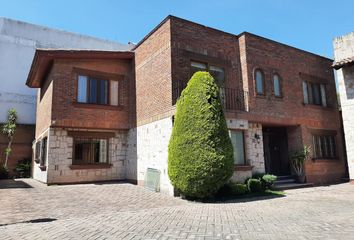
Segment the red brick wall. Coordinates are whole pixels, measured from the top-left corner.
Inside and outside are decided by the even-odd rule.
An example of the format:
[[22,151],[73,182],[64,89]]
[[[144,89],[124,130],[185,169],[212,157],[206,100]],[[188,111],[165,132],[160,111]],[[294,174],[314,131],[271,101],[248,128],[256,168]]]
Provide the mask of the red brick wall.
[[[136,97],[129,92],[132,80],[132,64],[130,60],[56,60],[49,75],[46,82],[51,82],[50,88],[40,90],[46,90],[44,100],[38,104],[37,127],[37,135],[49,127],[50,123],[54,126],[77,128],[114,129],[128,129],[135,123],[131,123],[130,111],[132,102],[129,99]],[[124,106],[119,108],[110,106],[102,106],[76,103],[77,93],[77,69],[93,71],[99,73],[125,75],[126,77],[120,83],[120,95],[122,93]],[[51,95],[53,99],[51,107],[51,102]],[[53,114],[49,114],[51,108]]]
[[171,45],[170,20],[167,20],[143,42],[135,49],[135,53],[136,97],[137,95],[136,104],[137,124],[138,126],[168,116],[168,112],[172,110],[172,101],[171,66]]
[[[12,151],[9,158],[8,163],[8,167],[12,175],[13,171],[16,166],[17,162],[24,159],[32,159],[32,142],[34,138],[35,130],[35,125],[18,125],[15,133],[12,145]],[[5,150],[7,147],[8,142],[6,137],[2,134],[0,134],[0,162],[3,162],[5,159]]]
[[37,139],[42,133],[49,127],[51,123],[52,111],[53,87],[53,71],[57,70],[55,65],[51,70],[44,82],[42,88],[38,89],[37,94],[37,103],[36,116],[36,120],[35,135]]
[[172,17],[171,22],[172,57],[172,81],[177,82],[177,81],[188,82],[191,76],[190,67],[191,60],[194,61],[204,62],[213,65],[224,68],[225,72],[225,87],[238,89],[242,89],[242,84],[240,63],[239,56],[239,47],[236,35],[227,33],[184,20]]
[[[336,109],[337,103],[336,99],[335,84],[333,73],[331,66],[332,61],[312,54],[246,33],[244,36],[246,45],[245,48],[247,60],[243,63],[248,77],[249,99],[249,113],[239,116],[258,122],[291,125],[295,125],[305,123],[311,127],[318,128],[326,128],[335,129],[339,127],[340,120],[338,110]],[[326,108],[308,105],[306,107],[303,103],[302,81],[307,79],[312,80],[312,78],[321,79],[324,83],[328,84],[327,96],[332,106],[331,108]],[[265,96],[256,96],[254,83],[253,74],[255,68],[261,68],[265,75]],[[281,76],[282,90],[283,98],[280,99],[273,96],[272,74],[276,72]],[[300,73],[308,75],[300,77]]]
[[[343,143],[341,135],[340,115],[337,106],[336,90],[333,72],[331,68],[332,60],[328,59],[268,40],[246,33],[240,37],[242,49],[241,55],[245,55],[246,60],[242,62],[242,68],[247,70],[247,73],[243,73],[244,78],[248,81],[249,95],[249,113],[240,112],[237,117],[268,125],[275,125],[293,126],[288,128],[288,144],[290,150],[294,150],[304,144],[312,147],[312,137],[311,130],[316,129],[335,130],[337,133],[336,143],[337,142],[338,160],[309,160],[306,165],[306,173],[308,181],[320,184],[331,182],[339,182],[345,173],[345,163],[343,155]],[[327,84],[327,96],[330,107],[312,106],[303,104],[302,80],[311,80],[320,81]],[[256,67],[262,69],[265,75],[265,96],[256,96],[253,74]],[[283,98],[278,99],[273,96],[272,74],[276,72],[282,77],[281,81]]]

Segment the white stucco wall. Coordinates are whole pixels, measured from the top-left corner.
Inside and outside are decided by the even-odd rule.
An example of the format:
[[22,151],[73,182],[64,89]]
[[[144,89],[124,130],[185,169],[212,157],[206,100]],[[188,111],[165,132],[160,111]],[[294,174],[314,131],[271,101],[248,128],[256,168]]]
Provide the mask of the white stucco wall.
[[[349,175],[350,179],[354,180],[354,117],[353,119],[354,113],[354,65],[346,66],[336,71],[339,92],[341,105],[345,139],[346,145],[348,165]],[[333,41],[335,60],[336,62],[353,57],[354,57],[354,32],[345,35],[337,38]]]
[[168,194],[173,196],[174,192],[173,187],[170,182],[168,175],[168,146],[169,142],[172,132],[172,118],[166,118],[148,124],[137,127],[137,166],[138,182],[141,183],[144,181],[147,168],[152,168],[160,170],[161,174],[160,181],[160,191]]
[[6,121],[7,111],[10,108],[17,108],[19,117],[18,122],[22,124],[35,124],[35,116],[36,90],[28,88],[25,84],[36,48],[76,49],[109,50],[129,50],[131,46],[78,34],[49,28],[4,18],[0,18],[0,123]]

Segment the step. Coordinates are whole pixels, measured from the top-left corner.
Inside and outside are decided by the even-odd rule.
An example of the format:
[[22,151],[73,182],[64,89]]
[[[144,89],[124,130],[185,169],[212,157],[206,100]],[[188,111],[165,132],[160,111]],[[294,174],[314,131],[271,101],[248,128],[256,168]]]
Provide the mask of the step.
[[312,183],[286,183],[284,184],[275,184],[273,188],[273,190],[285,190],[301,188],[313,187],[315,185]]
[[284,175],[282,176],[277,176],[277,180],[292,179],[294,179],[294,176],[290,175]]
[[280,184],[295,183],[296,182],[294,178],[288,178],[290,179],[285,179],[277,180],[276,179],[275,184]]

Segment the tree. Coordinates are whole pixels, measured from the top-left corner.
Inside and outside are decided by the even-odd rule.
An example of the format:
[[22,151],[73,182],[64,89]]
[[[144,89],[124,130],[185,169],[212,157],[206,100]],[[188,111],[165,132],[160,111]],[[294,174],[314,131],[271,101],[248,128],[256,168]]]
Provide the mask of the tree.
[[233,149],[221,103],[219,89],[211,75],[206,72],[196,72],[190,80],[187,86],[183,91],[179,100],[177,101],[175,119],[168,151],[168,173],[173,186],[182,194],[187,197],[194,198],[205,198],[214,194],[229,180],[233,173]]
[[8,145],[6,149],[5,150],[5,160],[4,167],[7,168],[8,159],[12,150],[11,147],[13,139],[16,129],[17,113],[15,109],[13,108],[12,108],[8,110],[7,122],[3,125],[2,130],[3,134],[5,134],[8,140]]

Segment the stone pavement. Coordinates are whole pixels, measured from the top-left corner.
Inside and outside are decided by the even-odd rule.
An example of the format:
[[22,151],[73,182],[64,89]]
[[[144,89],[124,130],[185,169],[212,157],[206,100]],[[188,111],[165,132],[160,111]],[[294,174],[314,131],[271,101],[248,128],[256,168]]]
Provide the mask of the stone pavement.
[[87,184],[60,186],[47,186],[30,179],[22,179],[23,183],[19,188],[3,188],[4,182],[0,180],[0,239],[136,239],[354,239],[354,185],[345,184],[287,191],[287,196],[278,198],[254,201],[248,200],[219,203],[194,203],[152,192],[140,187],[125,183],[93,184]]

